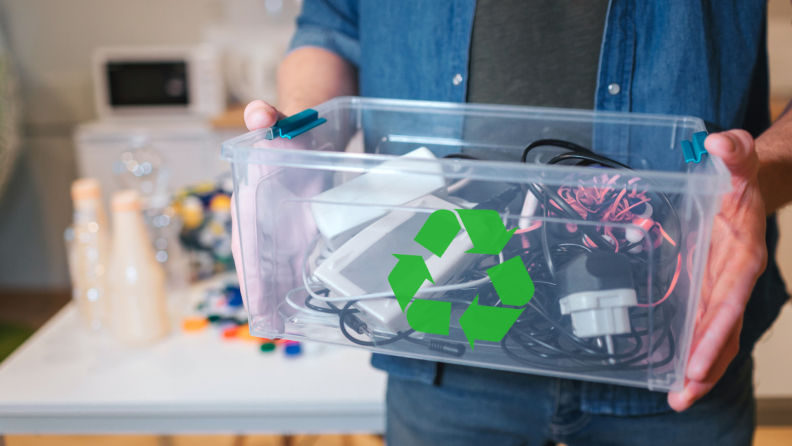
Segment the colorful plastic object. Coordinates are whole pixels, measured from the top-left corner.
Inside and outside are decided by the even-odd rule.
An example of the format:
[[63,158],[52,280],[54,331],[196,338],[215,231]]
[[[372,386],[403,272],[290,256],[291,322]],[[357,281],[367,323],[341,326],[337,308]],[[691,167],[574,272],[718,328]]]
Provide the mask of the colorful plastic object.
[[227,304],[231,307],[242,307],[243,303],[241,291],[239,286],[233,285],[228,285],[225,289],[225,295],[227,300]]
[[240,326],[231,326],[227,328],[226,328],[222,331],[222,335],[224,339],[232,339],[237,337],[239,332],[240,332],[239,327]]
[[701,160],[701,156],[707,152],[704,146],[704,142],[708,134],[706,131],[703,131],[692,134],[692,142],[687,140],[681,141],[683,153],[686,163],[693,162],[698,164]]
[[287,341],[285,345],[284,352],[287,356],[296,356],[300,355],[302,351],[300,343],[295,341]]
[[279,137],[291,139],[316,127],[326,122],[326,119],[318,117],[318,112],[312,109],[307,109],[299,113],[279,121],[272,127],[273,139]]
[[251,335],[249,331],[248,325],[243,325],[238,327],[237,332],[237,338],[242,341],[260,342],[262,339]]
[[209,324],[207,318],[202,317],[186,318],[182,323],[182,329],[186,332],[195,332],[204,330]]

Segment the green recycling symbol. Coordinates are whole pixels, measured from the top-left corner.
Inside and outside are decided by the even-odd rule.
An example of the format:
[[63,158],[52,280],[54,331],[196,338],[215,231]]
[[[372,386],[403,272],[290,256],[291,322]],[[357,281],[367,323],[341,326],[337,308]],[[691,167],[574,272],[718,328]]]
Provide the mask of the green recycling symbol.
[[[449,335],[452,302],[415,298],[416,294],[426,280],[435,283],[422,256],[393,254],[399,261],[388,276],[388,281],[399,304],[411,328],[420,332],[442,335]],[[478,303],[478,294],[459,320],[472,350],[476,340],[495,342],[500,342],[521,314],[524,309],[485,306]],[[456,209],[474,247],[466,252],[476,254],[499,255],[517,229],[507,230],[497,211],[480,209]],[[486,271],[502,303],[511,306],[525,306],[534,295],[534,284],[521,258],[516,256],[486,270]],[[442,256],[462,228],[453,210],[435,210],[419,231],[414,240],[438,257]]]

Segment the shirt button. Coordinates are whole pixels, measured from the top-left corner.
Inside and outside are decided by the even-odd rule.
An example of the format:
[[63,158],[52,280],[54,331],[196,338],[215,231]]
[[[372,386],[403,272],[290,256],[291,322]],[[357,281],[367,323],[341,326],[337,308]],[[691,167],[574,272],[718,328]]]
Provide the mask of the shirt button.
[[608,90],[609,94],[614,95],[616,95],[620,93],[621,89],[619,84],[615,83],[612,83],[608,85]]
[[463,80],[463,78],[461,74],[457,74],[453,77],[452,81],[453,85],[457,86],[461,84]]

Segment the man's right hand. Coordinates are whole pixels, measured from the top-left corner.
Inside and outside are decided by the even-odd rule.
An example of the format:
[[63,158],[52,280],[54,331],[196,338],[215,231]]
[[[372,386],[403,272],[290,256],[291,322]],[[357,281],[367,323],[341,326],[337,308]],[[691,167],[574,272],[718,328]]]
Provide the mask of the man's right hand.
[[254,100],[247,105],[244,114],[244,119],[248,130],[252,131],[271,127],[280,119],[285,117],[282,113],[278,112],[272,105],[260,100]]

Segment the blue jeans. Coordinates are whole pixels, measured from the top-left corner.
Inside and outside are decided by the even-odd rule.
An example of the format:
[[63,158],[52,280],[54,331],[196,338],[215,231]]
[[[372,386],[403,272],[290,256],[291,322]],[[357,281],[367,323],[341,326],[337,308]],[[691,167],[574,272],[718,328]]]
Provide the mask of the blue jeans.
[[616,416],[587,414],[580,409],[580,382],[565,379],[536,376],[445,364],[434,384],[389,377],[387,394],[387,442],[388,446],[495,445],[509,445],[542,446],[563,443],[572,446],[624,445],[667,446],[750,445],[755,427],[755,404],[752,379],[752,361],[748,359],[732,379],[718,384],[714,390],[683,413],[670,412],[646,416]]

